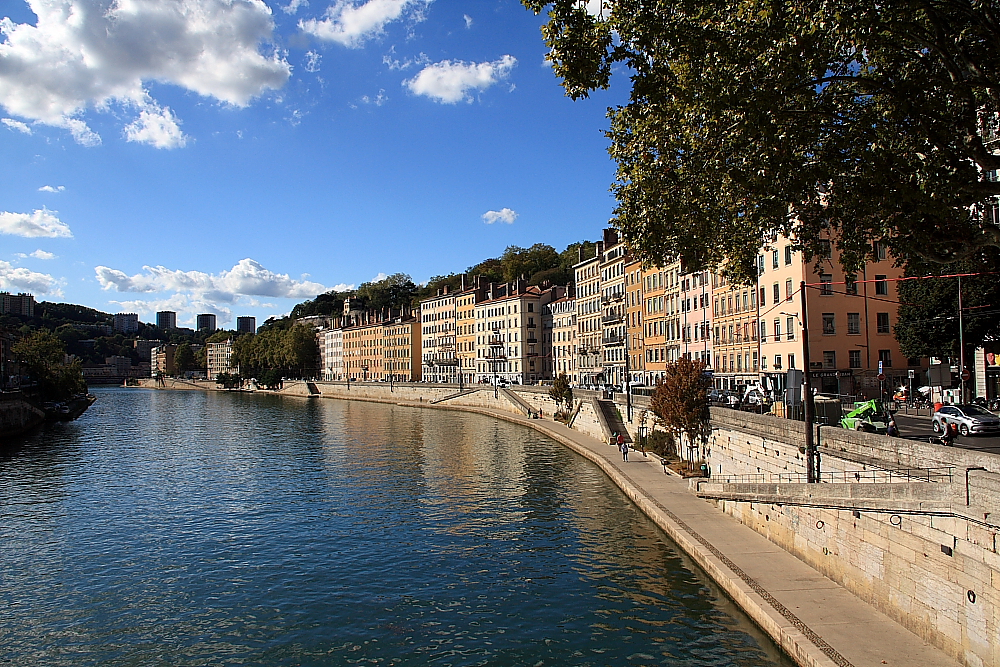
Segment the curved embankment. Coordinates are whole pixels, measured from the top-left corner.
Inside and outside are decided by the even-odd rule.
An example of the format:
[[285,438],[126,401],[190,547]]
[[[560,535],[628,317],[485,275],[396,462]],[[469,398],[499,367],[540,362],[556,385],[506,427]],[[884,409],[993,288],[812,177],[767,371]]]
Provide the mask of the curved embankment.
[[[355,387],[317,383],[323,397],[476,413],[533,428],[596,464],[656,524],[799,666],[921,665],[929,667],[958,665],[943,653],[811,567],[692,493],[684,480],[665,475],[656,458],[641,458],[636,453],[628,464],[601,440],[551,420],[524,417],[518,406],[487,389],[457,397],[455,389],[429,386]],[[305,386],[289,383],[282,391],[266,393],[304,397],[318,395]],[[520,396],[530,403],[543,400],[540,392],[528,391]],[[214,389],[206,383],[188,383],[180,388]]]

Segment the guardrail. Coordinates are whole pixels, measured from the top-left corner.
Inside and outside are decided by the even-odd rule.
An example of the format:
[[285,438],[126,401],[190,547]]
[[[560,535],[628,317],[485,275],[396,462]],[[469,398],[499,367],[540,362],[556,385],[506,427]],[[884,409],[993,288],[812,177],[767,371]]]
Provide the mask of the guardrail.
[[[857,471],[840,471],[820,472],[819,483],[888,483],[921,482],[950,483],[954,480],[954,467],[935,467],[931,468],[880,469]],[[807,473],[784,473],[772,474],[758,473],[732,476],[711,477],[713,482],[732,484],[773,484],[778,483],[793,484],[808,483]]]

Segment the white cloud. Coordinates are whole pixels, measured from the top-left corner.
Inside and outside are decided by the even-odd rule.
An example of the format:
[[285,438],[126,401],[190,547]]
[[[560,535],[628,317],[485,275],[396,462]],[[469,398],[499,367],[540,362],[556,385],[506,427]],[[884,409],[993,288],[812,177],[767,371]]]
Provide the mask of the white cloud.
[[57,211],[50,211],[44,207],[30,214],[24,213],[0,212],[0,234],[5,234],[26,237],[62,237],[71,238],[72,234],[69,227],[56,217]]
[[311,50],[306,53],[306,62],[304,66],[305,71],[312,73],[318,72],[320,69],[321,54]]
[[[422,65],[427,63],[430,59],[422,52],[415,58],[408,58],[401,60],[395,59],[389,54],[383,56],[383,63],[391,70],[404,70],[416,65]],[[389,52],[394,54],[394,48]]]
[[308,0],[291,0],[287,6],[281,7],[282,11],[287,14],[291,15],[296,13],[300,7],[308,7],[309,5]]
[[39,249],[29,254],[19,253],[16,255],[20,258],[25,258],[30,257],[43,260],[50,260],[56,258],[55,254]]
[[467,29],[471,28],[473,24],[473,18],[466,14],[463,16],[466,26]]
[[358,5],[356,0],[337,0],[326,11],[322,20],[312,19],[300,21],[299,26],[301,30],[319,39],[336,42],[351,48],[358,48],[368,39],[382,34],[385,25],[401,18],[407,11],[416,21],[421,19],[421,10],[433,0],[367,0]]
[[225,103],[242,106],[266,90],[282,87],[290,75],[290,66],[278,52],[266,56],[257,50],[262,41],[270,40],[275,25],[269,7],[261,0],[26,0],[37,18],[36,25],[0,18],[0,104],[12,115],[68,130],[84,146],[100,144],[100,139],[80,116],[90,107],[106,111],[113,102],[138,111],[138,118],[126,130],[126,137],[160,146],[181,145],[175,117],[150,98],[144,83],[150,81],[173,84]]
[[54,186],[46,185],[39,188],[38,189],[39,192],[55,193],[61,192],[65,190],[65,186],[59,185],[61,186]]
[[20,267],[15,268],[10,263],[0,260],[0,289],[7,291],[26,291],[36,294],[45,294],[62,295],[59,287],[60,281],[50,275],[36,272]]
[[517,219],[519,214],[515,211],[506,207],[498,211],[490,210],[481,216],[485,224],[492,224],[499,222],[511,224]]
[[176,117],[168,107],[161,108],[154,103],[149,103],[140,112],[140,117],[124,128],[124,134],[128,142],[147,143],[157,148],[174,148],[186,146],[188,138],[181,131]]
[[204,299],[210,302],[233,302],[242,296],[258,296],[282,298],[311,298],[329,289],[322,284],[303,280],[293,280],[286,274],[273,273],[252,259],[243,259],[230,270],[216,274],[194,271],[175,270],[160,266],[143,266],[144,273],[130,276],[119,270],[101,266],[95,268],[96,276],[103,289],[121,292],[146,293],[178,292],[188,294],[197,299]]
[[389,275],[383,272],[379,272],[371,281],[372,282],[378,282],[383,280],[387,278],[388,276]]
[[485,90],[508,76],[517,61],[513,56],[505,55],[496,61],[480,63],[469,63],[446,60],[426,66],[412,79],[403,82],[415,94],[424,95],[442,103],[454,104],[460,101],[471,101],[470,90]]
[[376,106],[381,106],[389,99],[385,94],[384,89],[380,89],[377,95],[373,97],[366,96],[362,96],[361,101],[365,104],[372,104]]
[[29,135],[33,134],[31,129],[26,123],[9,118],[1,118],[0,122],[6,125],[9,129],[18,131]]

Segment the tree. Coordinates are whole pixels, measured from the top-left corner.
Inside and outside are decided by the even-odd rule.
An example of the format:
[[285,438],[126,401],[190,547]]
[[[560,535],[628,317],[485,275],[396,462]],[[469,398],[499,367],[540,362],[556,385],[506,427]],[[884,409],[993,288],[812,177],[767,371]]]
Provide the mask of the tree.
[[409,275],[402,273],[395,273],[377,281],[362,283],[357,290],[357,295],[361,300],[366,308],[377,311],[391,308],[398,309],[409,308],[418,288]]
[[76,359],[66,360],[64,343],[47,330],[38,330],[22,338],[15,343],[12,350],[15,358],[20,363],[22,374],[26,373],[37,386],[38,392],[45,400],[64,400],[76,394],[86,392],[87,387],[83,377],[80,361]]
[[[902,353],[908,357],[926,357],[959,358],[958,277],[900,281],[898,288],[900,305],[897,322],[893,330]],[[1000,340],[1000,283],[995,275],[967,275],[962,277],[963,337],[967,352],[966,358],[971,359],[968,350]],[[1000,251],[985,248],[969,259],[945,265],[939,265],[918,259],[907,263],[906,276],[944,275],[990,273],[1000,269]]]
[[[667,364],[663,378],[658,380],[650,402],[650,408],[664,426],[676,436],[685,435],[689,444],[694,445],[706,442],[711,432],[709,403],[707,395],[712,383],[710,378],[705,372],[706,364],[683,357],[675,362]],[[678,448],[682,439],[677,437]],[[677,452],[684,459],[683,452]]]
[[180,344],[175,351],[174,362],[175,367],[178,373],[182,373],[197,369],[197,362],[194,353],[190,344],[185,342]]
[[573,395],[569,380],[566,374],[562,373],[554,380],[552,386],[549,390],[549,396],[559,405],[565,403],[568,408],[572,406]]
[[854,273],[872,252],[872,241],[885,241],[897,257],[919,256],[947,263],[984,247],[1000,247],[1000,225],[982,210],[983,202],[1000,194],[1000,184],[993,176],[1000,163],[988,142],[1000,135],[997,119],[1000,108],[1000,24],[994,3],[973,0],[903,0],[889,4],[858,0],[806,0],[790,3],[755,0],[574,1],[522,0],[534,12],[551,10],[543,33],[553,67],[568,95],[575,100],[610,86],[613,67],[624,64],[632,78],[629,103],[610,109],[609,152],[619,167],[612,189],[618,201],[613,222],[638,258],[660,266],[678,256],[693,270],[723,265],[738,278],[752,279],[758,248],[776,233],[793,237],[808,257],[822,252],[822,235],[833,231],[845,267]]

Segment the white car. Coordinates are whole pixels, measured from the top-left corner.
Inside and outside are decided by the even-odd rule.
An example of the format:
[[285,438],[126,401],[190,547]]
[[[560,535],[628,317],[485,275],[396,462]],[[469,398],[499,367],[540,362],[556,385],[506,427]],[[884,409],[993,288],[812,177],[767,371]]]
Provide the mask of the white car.
[[1000,419],[993,413],[978,406],[969,404],[957,404],[955,405],[945,405],[933,414],[932,430],[937,434],[943,433],[945,424],[955,424],[959,434],[963,436],[1000,433]]

